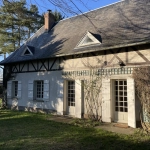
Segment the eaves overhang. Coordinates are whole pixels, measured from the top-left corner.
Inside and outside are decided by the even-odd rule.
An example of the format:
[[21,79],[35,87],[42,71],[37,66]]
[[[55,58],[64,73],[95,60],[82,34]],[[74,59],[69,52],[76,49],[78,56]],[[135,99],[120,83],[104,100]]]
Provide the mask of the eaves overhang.
[[67,56],[70,56],[79,54],[83,54],[93,52],[95,52],[107,50],[121,48],[135,46],[143,45],[148,44],[150,44],[150,40],[148,40],[146,41],[133,43],[127,44],[122,44],[113,46],[103,47],[96,47],[98,46],[92,47],[88,47],[88,50],[81,51],[75,52],[75,51],[71,53],[67,53],[52,55],[48,57],[38,58],[32,59],[32,58],[27,60],[19,61],[10,62],[6,63],[8,62],[4,63],[2,63],[4,62],[0,63],[0,65],[4,65],[13,64],[20,62],[24,62],[38,60],[52,58]]

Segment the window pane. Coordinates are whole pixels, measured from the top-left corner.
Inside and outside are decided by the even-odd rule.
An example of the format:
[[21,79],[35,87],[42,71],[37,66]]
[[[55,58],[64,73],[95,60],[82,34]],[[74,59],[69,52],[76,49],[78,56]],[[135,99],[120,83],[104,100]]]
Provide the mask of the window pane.
[[127,90],[127,86],[124,86],[124,90]]
[[118,90],[118,86],[115,86],[115,89]]
[[119,85],[123,85],[123,81],[119,81]]
[[116,91],[116,97],[118,95],[118,91]]
[[123,86],[119,86],[119,90],[123,90]]
[[124,101],[127,101],[127,97],[124,97]]
[[75,82],[73,81],[68,81],[68,101],[72,102],[70,103],[71,104],[67,106],[74,106],[75,104],[74,105],[75,99]]
[[116,95],[116,101],[118,101],[118,97]]
[[123,101],[123,97],[119,97],[119,100],[122,101]]
[[68,100],[68,106],[70,106],[70,102]]
[[14,96],[16,97],[18,94],[18,81],[14,81]]
[[119,95],[122,96],[123,96],[123,92],[121,91],[119,91]]
[[118,85],[118,81],[115,81],[115,85]]
[[127,96],[127,92],[124,92],[124,96]]
[[116,102],[116,106],[118,106],[118,102]]
[[123,106],[123,102],[120,102],[120,106]]
[[44,82],[42,81],[36,81],[36,89],[37,91],[36,98],[43,98],[43,92]]
[[118,107],[117,106],[115,110],[118,111]]
[[128,112],[128,108],[125,108],[125,112]]
[[123,107],[120,107],[120,112],[123,112]]
[[128,108],[127,104],[128,106],[127,99],[127,81],[125,80],[116,80],[115,83],[115,94],[114,92],[115,96],[115,104],[116,108],[115,106],[115,111],[122,112],[127,112],[127,106]]
[[127,102],[124,102],[124,106],[127,107]]
[[125,85],[127,85],[127,81],[125,79],[124,84]]

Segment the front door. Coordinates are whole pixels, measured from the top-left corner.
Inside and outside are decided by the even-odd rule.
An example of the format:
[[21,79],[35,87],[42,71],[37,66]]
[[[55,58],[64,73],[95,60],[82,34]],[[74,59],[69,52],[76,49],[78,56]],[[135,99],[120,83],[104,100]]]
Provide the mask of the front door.
[[115,80],[114,83],[115,88],[114,86],[115,91],[114,94],[115,110],[115,122],[126,123],[128,123],[128,107],[127,92],[127,80]]
[[68,104],[67,102],[68,106],[68,115],[70,115],[74,116],[75,114],[75,81],[68,81],[68,89],[67,98]]

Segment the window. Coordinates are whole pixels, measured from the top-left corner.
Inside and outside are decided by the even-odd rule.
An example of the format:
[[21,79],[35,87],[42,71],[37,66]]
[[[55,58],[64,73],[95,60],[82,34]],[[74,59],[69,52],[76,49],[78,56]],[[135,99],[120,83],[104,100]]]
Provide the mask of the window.
[[73,81],[68,81],[68,106],[75,106],[75,82]]
[[21,93],[22,85],[21,81],[8,81],[7,84],[7,98],[18,98],[16,99],[21,98]]
[[30,46],[26,46],[25,50],[23,51],[22,56],[26,56],[33,55],[34,51],[34,47]]
[[24,54],[25,55],[31,55],[31,52],[27,49]]
[[127,95],[127,81],[125,80],[115,80],[115,110],[118,112],[128,112],[128,108]]
[[84,34],[84,38],[83,36],[82,38],[75,48],[76,49],[81,47],[94,45],[101,44],[100,39],[100,35],[97,36],[97,37],[93,34],[87,31],[85,35]]
[[18,95],[18,81],[14,81],[14,97],[17,97]]
[[29,80],[28,83],[28,96],[29,100],[45,101],[49,101],[49,80],[38,80],[32,81],[34,80]]
[[44,82],[42,81],[35,81],[36,91],[36,99],[42,99],[43,97],[44,86]]

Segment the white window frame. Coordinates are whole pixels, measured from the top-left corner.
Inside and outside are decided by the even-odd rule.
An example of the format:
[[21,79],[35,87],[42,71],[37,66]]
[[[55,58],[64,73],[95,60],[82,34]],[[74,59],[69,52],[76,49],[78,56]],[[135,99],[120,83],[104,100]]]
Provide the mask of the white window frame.
[[[84,34],[84,38],[83,36],[77,45],[76,45],[75,49],[77,49],[81,47],[84,47],[92,45],[99,45],[102,43],[100,41],[89,32],[87,31],[85,35]],[[92,41],[88,41],[88,37],[89,39]]]
[[[127,80],[125,79],[118,79],[114,80],[114,90],[115,106],[115,111],[118,112],[124,112],[128,113],[128,104],[127,89]],[[121,93],[123,94],[118,94]]]
[[37,80],[35,81],[34,82],[34,94],[35,100],[43,100],[44,96],[44,80]]
[[71,106],[75,107],[75,81],[69,80],[68,83],[67,92],[68,102],[68,106]]

